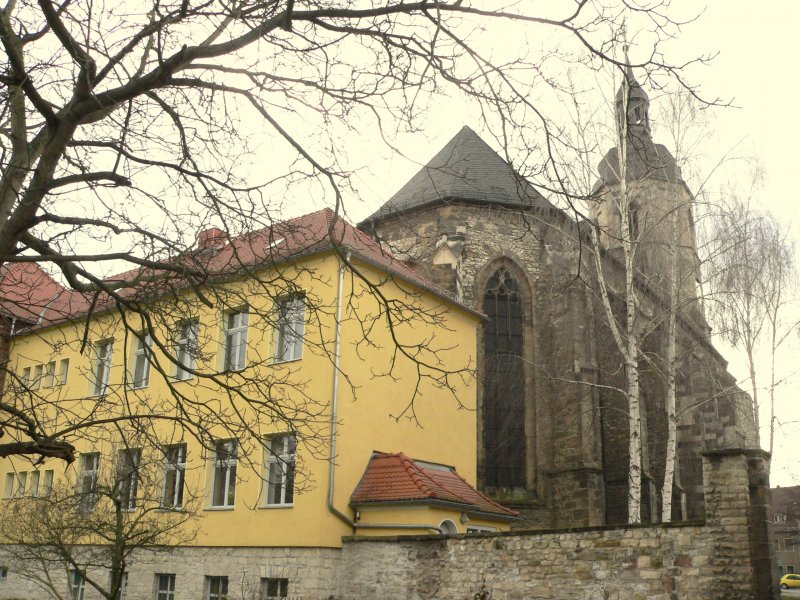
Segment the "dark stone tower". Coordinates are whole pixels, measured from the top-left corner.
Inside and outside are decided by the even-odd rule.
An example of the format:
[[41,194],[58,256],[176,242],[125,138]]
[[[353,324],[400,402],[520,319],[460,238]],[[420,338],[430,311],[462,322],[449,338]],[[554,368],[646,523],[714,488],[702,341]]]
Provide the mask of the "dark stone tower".
[[[377,211],[360,225],[400,258],[456,298],[488,315],[478,341],[478,486],[521,512],[525,526],[543,528],[599,525],[627,520],[627,421],[617,388],[624,388],[622,362],[607,327],[586,246],[585,232],[569,215],[556,208],[469,128],[465,127]],[[617,117],[627,119],[625,187],[622,183],[618,148],[609,149],[599,166],[600,178],[594,189],[593,217],[601,228],[605,263],[613,271],[620,268],[621,207],[632,212],[638,255],[636,266],[643,314],[649,318],[664,311],[671,287],[669,251],[676,238],[681,302],[679,408],[702,407],[686,411],[680,425],[678,482],[675,517],[700,516],[702,509],[702,450],[743,444],[748,417],[725,363],[707,340],[707,328],[696,293],[697,260],[690,193],[670,152],[651,140],[648,97],[629,69],[617,99]],[[663,381],[655,366],[641,377],[644,414],[644,519],[657,520],[666,438]],[[664,328],[657,327],[645,340],[644,352],[664,357]],[[687,514],[679,509],[684,503],[691,507]]]

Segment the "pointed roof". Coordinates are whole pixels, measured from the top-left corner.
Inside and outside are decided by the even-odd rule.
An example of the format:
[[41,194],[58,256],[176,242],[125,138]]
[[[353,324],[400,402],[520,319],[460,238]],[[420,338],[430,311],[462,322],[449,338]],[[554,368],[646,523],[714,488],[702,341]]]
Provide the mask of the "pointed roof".
[[363,222],[367,223],[392,215],[440,201],[462,200],[504,205],[546,208],[552,208],[551,204],[468,126],[464,126],[441,150],[377,211]]
[[349,500],[352,505],[359,505],[379,503],[414,502],[422,503],[439,502],[458,505],[466,512],[475,512],[505,519],[515,518],[518,513],[495,502],[474,488],[456,472],[452,466],[415,460],[402,453],[385,453],[375,451],[373,454],[362,478]]

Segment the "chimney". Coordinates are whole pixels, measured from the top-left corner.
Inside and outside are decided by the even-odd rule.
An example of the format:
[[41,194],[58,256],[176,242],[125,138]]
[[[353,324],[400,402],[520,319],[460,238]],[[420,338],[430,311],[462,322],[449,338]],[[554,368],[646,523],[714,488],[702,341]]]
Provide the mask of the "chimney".
[[219,249],[223,247],[228,238],[227,233],[216,227],[212,227],[201,231],[198,235],[197,242],[197,249],[201,250],[210,249]]

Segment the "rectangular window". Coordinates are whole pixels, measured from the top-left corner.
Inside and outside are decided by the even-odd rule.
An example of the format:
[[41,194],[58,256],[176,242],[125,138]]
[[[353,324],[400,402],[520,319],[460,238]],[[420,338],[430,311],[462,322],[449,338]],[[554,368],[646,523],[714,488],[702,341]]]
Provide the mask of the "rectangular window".
[[27,487],[28,485],[28,472],[17,472],[17,487],[15,493],[15,497],[24,497],[28,491]]
[[27,388],[31,386],[31,375],[32,369],[29,367],[27,367],[22,370],[21,381],[22,385]]
[[7,473],[5,477],[4,494],[4,498],[12,498],[14,494],[15,473]]
[[70,570],[70,596],[72,600],[84,600],[85,583],[85,579],[81,572],[74,570]]
[[165,447],[165,471],[164,490],[162,502],[163,508],[178,508],[182,507],[183,501],[183,495],[186,464],[186,454],[187,448],[186,444],[177,444]]
[[119,455],[118,488],[119,497],[122,509],[127,510],[132,510],[136,508],[136,501],[138,489],[139,472],[139,468],[141,460],[141,449],[126,449],[120,451]]
[[105,395],[108,386],[113,350],[113,340],[105,340],[95,344],[95,359],[93,373],[94,379],[93,383],[92,394],[96,396],[100,396]]
[[267,439],[268,447],[267,500],[267,505],[284,505],[293,503],[293,491],[296,449],[296,439],[294,434],[272,436]]
[[207,600],[226,600],[228,596],[228,577],[224,576],[213,576],[209,577],[206,577],[207,587]]
[[45,470],[43,474],[43,478],[41,481],[41,486],[38,494],[42,497],[49,497],[52,493],[54,474],[54,470]]
[[65,358],[60,360],[59,367],[57,383],[59,385],[63,385],[67,383],[69,367],[69,358]]
[[174,600],[176,585],[175,587],[176,575],[174,574],[156,574],[156,600]]
[[275,361],[282,362],[300,359],[302,355],[305,308],[305,302],[303,297],[294,297],[282,301],[279,305],[276,333]]
[[44,370],[43,387],[48,389],[54,387],[55,383],[55,375],[56,365],[55,361],[51,361],[46,364]]
[[5,581],[7,577],[8,573],[8,568],[4,566],[0,566],[0,582]]
[[29,476],[27,494],[31,496],[35,497],[39,495],[40,476],[40,471],[32,471]]
[[198,346],[198,338],[199,322],[196,318],[180,322],[175,333],[175,357],[177,361],[175,378],[179,380],[185,380],[189,379],[193,376],[191,372],[195,367],[199,349]]
[[284,578],[261,578],[260,600],[272,600],[276,598],[288,598],[288,579]]
[[789,574],[793,574],[795,573],[795,569],[793,565],[786,565],[786,573]]
[[237,467],[237,442],[234,440],[216,442],[215,451],[213,492],[212,501],[212,506],[217,507],[234,507]]
[[244,310],[231,312],[227,313],[225,317],[225,344],[224,367],[224,371],[236,371],[244,369],[246,358],[247,342],[248,312],[245,308]]
[[149,383],[150,365],[150,356],[152,341],[150,335],[143,335],[143,337],[134,337],[133,368],[131,386],[134,388],[143,388],[147,387]]
[[30,389],[37,390],[40,386],[42,381],[43,375],[43,365],[35,365],[33,373],[33,379],[31,382]]
[[788,549],[789,551],[794,544],[794,543],[792,538],[785,538],[784,541],[784,549],[788,551]]
[[79,482],[80,505],[80,509],[85,512],[89,512],[94,509],[97,499],[97,490],[99,469],[100,453],[88,453],[81,456],[81,474]]

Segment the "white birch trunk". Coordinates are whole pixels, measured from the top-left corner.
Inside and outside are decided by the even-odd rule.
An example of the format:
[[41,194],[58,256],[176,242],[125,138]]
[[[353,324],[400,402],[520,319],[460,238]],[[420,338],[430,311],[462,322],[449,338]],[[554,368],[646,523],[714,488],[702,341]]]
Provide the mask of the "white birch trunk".
[[628,503],[628,523],[633,524],[641,523],[642,440],[641,433],[641,414],[638,365],[639,353],[636,325],[637,308],[635,280],[635,258],[637,241],[631,228],[631,204],[629,196],[627,177],[628,111],[629,91],[629,83],[626,72],[623,76],[623,113],[619,122],[620,128],[618,156],[619,160],[621,235],[625,265],[626,342],[626,348],[620,348],[624,357],[627,383],[629,438]]
[[662,511],[661,522],[666,523],[671,522],[672,506],[672,493],[673,489],[676,458],[676,445],[677,441],[676,422],[676,327],[679,285],[677,263],[677,235],[676,218],[677,210],[673,210],[670,221],[672,230],[670,244],[670,303],[669,307],[666,358],[667,381],[666,388],[667,441],[664,476],[662,488]]

